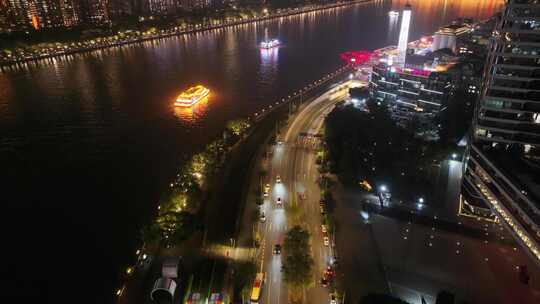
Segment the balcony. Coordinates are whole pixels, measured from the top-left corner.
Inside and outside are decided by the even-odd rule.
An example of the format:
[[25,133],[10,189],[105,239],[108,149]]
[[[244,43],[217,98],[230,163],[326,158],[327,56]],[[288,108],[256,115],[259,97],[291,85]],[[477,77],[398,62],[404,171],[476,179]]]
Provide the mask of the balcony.
[[532,67],[534,66],[529,67],[520,65],[515,65],[497,64],[494,65],[493,74],[499,77],[503,76],[514,77],[529,79],[540,79],[540,67]]
[[515,88],[511,88],[498,86],[493,86],[488,89],[487,96],[490,97],[496,97],[527,101],[534,102],[540,102],[540,91],[531,90]]
[[[489,116],[485,113],[480,113],[484,116],[478,116],[478,125],[487,128],[494,129],[505,132],[521,133],[526,134],[540,138],[540,125],[529,121],[520,121],[512,119],[506,118],[500,118],[501,116],[504,117],[504,115],[497,115],[492,112],[488,113],[493,116]],[[500,114],[504,114],[513,115],[507,113],[498,113]]]
[[508,227],[513,233],[519,243],[529,250],[529,252],[535,257],[535,261],[540,264],[540,210],[537,201],[534,201],[523,192],[523,187],[518,185],[519,181],[506,174],[500,166],[495,165],[487,155],[483,153],[483,148],[473,145],[471,151],[468,168],[464,178],[465,184],[469,184],[475,191],[470,191],[481,195],[475,195],[476,198],[480,197],[497,215]]

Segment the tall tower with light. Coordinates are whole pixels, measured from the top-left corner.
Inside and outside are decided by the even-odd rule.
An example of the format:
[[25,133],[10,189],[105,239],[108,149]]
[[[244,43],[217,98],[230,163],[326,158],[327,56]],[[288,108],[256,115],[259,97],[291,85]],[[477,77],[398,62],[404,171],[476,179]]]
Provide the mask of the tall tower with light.
[[412,7],[408,4],[406,4],[403,11],[402,15],[402,19],[399,37],[398,46],[398,56],[397,60],[399,64],[404,65],[405,61],[406,54],[408,41],[410,22],[411,21]]

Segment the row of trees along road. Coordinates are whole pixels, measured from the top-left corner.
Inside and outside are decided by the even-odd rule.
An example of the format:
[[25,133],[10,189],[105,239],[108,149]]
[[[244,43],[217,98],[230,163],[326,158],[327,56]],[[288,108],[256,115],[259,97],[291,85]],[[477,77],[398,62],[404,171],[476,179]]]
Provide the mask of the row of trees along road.
[[290,289],[290,303],[302,303],[303,297],[303,288],[309,287],[313,283],[313,268],[314,262],[310,252],[309,244],[310,240],[310,234],[300,226],[296,225],[287,232],[284,242],[283,270],[284,278]]

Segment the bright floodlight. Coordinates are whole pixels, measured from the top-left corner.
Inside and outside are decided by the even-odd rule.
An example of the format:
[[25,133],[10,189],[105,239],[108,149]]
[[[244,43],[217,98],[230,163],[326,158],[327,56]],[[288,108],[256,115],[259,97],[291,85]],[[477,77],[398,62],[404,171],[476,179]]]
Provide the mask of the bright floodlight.
[[456,153],[452,153],[452,156],[451,154],[452,159],[456,159],[457,158],[457,154]]
[[398,43],[398,59],[399,63],[403,65],[405,62],[406,53],[408,44],[408,40],[409,30],[411,19],[411,7],[408,3],[403,10],[401,28],[400,26],[400,31]]
[[418,199],[419,204],[420,203],[424,203],[424,197],[423,199],[422,197]]
[[380,188],[380,191],[385,192],[387,191],[387,189],[386,185],[382,185],[378,188]]

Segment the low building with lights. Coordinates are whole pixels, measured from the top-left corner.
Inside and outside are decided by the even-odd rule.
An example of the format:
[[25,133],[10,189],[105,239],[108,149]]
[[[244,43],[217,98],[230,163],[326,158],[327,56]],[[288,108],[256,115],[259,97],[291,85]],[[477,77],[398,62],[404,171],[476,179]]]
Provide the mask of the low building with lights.
[[382,102],[399,107],[419,112],[438,112],[441,108],[447,102],[451,85],[444,75],[426,70],[409,67],[402,68],[384,63],[373,67],[371,78],[369,85],[372,97],[377,99]]

